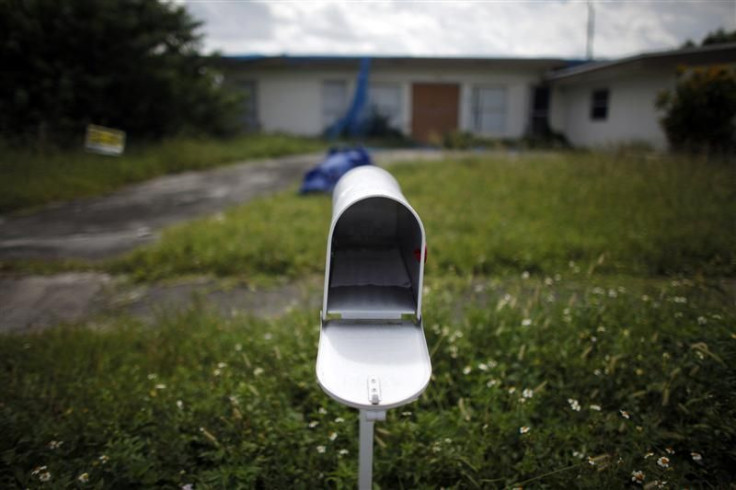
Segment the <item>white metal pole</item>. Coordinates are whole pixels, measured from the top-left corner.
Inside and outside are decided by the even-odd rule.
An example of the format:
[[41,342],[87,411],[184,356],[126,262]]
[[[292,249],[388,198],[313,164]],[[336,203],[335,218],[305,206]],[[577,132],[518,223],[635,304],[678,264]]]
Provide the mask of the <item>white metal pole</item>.
[[372,486],[372,471],[373,449],[374,421],[370,419],[367,410],[360,410],[359,435],[359,490],[371,490]]
[[374,423],[377,421],[382,421],[386,420],[386,410],[360,410],[359,419],[359,490],[372,490],[372,484],[373,439]]

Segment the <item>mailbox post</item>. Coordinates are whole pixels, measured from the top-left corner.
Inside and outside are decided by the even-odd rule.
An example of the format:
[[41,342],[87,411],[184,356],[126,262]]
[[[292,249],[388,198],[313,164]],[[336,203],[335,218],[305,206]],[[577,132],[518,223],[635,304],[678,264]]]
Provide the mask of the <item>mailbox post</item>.
[[431,377],[431,363],[424,334],[421,310],[423,276],[426,253],[426,238],[421,220],[403,195],[397,181],[386,171],[378,167],[366,166],[352,169],[340,179],[333,193],[333,214],[327,242],[327,253],[319,346],[316,368],[318,382],[326,393],[340,403],[360,410],[359,489],[370,489],[372,478],[373,426],[375,421],[385,420],[386,410],[412,402],[424,391]]

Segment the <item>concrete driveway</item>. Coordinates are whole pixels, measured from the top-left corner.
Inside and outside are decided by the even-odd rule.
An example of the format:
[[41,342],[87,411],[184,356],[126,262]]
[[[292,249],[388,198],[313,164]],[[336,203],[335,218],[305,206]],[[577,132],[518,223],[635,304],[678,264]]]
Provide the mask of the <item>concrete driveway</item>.
[[155,240],[159,231],[164,227],[223,209],[284,188],[298,181],[304,171],[318,162],[323,155],[313,154],[250,162],[201,172],[189,172],[161,177],[139,184],[129,186],[106,196],[80,199],[47,207],[32,214],[0,218],[0,260],[24,258],[41,259],[81,259],[92,260],[110,257]]
[[[98,260],[114,256],[155,240],[163,227],[218,211],[286,188],[299,182],[304,172],[322,159],[325,154],[312,154],[249,162],[201,172],[189,172],[157,178],[147,182],[129,186],[106,196],[86,198],[49,206],[34,213],[0,217],[0,260],[25,259],[73,259]],[[77,322],[102,313],[124,313],[146,317],[158,306],[183,309],[189,305],[193,294],[202,294],[222,311],[242,311],[258,315],[274,315],[287,308],[317,304],[312,287],[288,285],[269,291],[250,291],[247,287],[232,289],[226,295],[217,284],[197,279],[174,285],[129,286],[123,280],[98,273],[67,273],[51,276],[0,276],[0,332],[18,332],[41,329],[63,322]],[[449,155],[438,151],[397,150],[374,152],[374,160],[380,165],[403,160],[437,160]]]

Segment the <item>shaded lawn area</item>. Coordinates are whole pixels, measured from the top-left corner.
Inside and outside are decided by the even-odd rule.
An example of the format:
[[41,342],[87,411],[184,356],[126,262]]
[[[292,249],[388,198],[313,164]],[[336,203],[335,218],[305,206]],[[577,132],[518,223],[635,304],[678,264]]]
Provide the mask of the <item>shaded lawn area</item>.
[[112,191],[124,185],[150,179],[161,175],[191,170],[200,170],[251,159],[267,158],[302,153],[322,151],[327,144],[319,140],[274,134],[258,134],[224,140],[204,139],[175,139],[155,144],[129,148],[122,157],[113,157],[93,154],[80,151],[58,151],[38,152],[8,148],[0,145],[0,213],[46,204],[50,202],[101,194]]
[[[736,170],[726,166],[709,166],[701,162],[678,159],[617,158],[605,155],[571,154],[529,155],[522,158],[488,157],[446,162],[396,165],[390,168],[425,224],[429,248],[428,275],[494,275],[512,273],[552,274],[572,268],[580,273],[622,273],[645,277],[670,275],[733,276],[736,271]],[[292,191],[218,215],[168,229],[160,242],[109,264],[110,271],[130,274],[143,281],[187,274],[211,274],[242,277],[250,282],[279,275],[290,277],[323,272],[325,243],[332,205],[328,196],[299,197]]]
[[[607,488],[638,487],[638,477],[647,488],[728,487],[736,460],[736,309],[734,305],[734,170],[681,160],[615,159],[606,156],[569,154],[394,166],[392,170],[424,221],[430,246],[423,319],[435,375],[418,402],[389,412],[387,421],[377,424],[374,479],[379,488]],[[89,325],[65,326],[34,335],[0,337],[0,480],[2,488],[84,487],[307,488],[357,486],[357,413],[332,401],[317,387],[314,371],[318,326],[317,311],[295,311],[271,321],[243,316],[224,319],[196,300],[185,315],[162,314],[153,329],[130,318],[104,317]],[[170,229],[159,243],[104,266],[144,281],[193,274],[232,276],[259,285],[278,277],[293,278],[322,272],[330,207],[327,197],[298,198],[291,193],[260,200],[220,215]]]

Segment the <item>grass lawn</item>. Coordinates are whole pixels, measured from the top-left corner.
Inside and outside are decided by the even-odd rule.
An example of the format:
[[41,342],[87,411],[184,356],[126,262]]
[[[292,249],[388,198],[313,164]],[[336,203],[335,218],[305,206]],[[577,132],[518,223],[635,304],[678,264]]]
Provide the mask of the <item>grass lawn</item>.
[[92,154],[81,151],[53,152],[45,153],[11,149],[0,145],[0,213],[40,205],[55,201],[100,194],[112,191],[124,185],[145,180],[168,173],[204,169],[245,160],[319,151],[325,149],[325,143],[318,140],[290,136],[265,134],[247,136],[226,140],[176,139],[153,145],[129,148],[122,157],[114,157]]
[[[391,169],[424,220],[430,246],[423,316],[435,374],[426,392],[416,403],[392,411],[377,427],[373,480],[379,488],[728,488],[734,480],[736,460],[736,314],[734,302],[736,188],[733,169],[682,161],[572,154],[398,165]],[[33,335],[0,337],[0,488],[129,488],[133,487],[256,488],[355,488],[357,479],[357,413],[331,400],[317,386],[314,372],[319,312],[295,311],[272,321],[244,316],[222,318],[197,301],[186,314],[161,314],[154,329],[131,318],[102,317],[92,325],[69,325]],[[330,211],[329,198],[300,198],[291,193],[257,201],[218,216],[169,229],[161,242],[104,266],[144,281],[193,274],[232,276],[260,285],[275,277],[294,278],[321,273]]]

